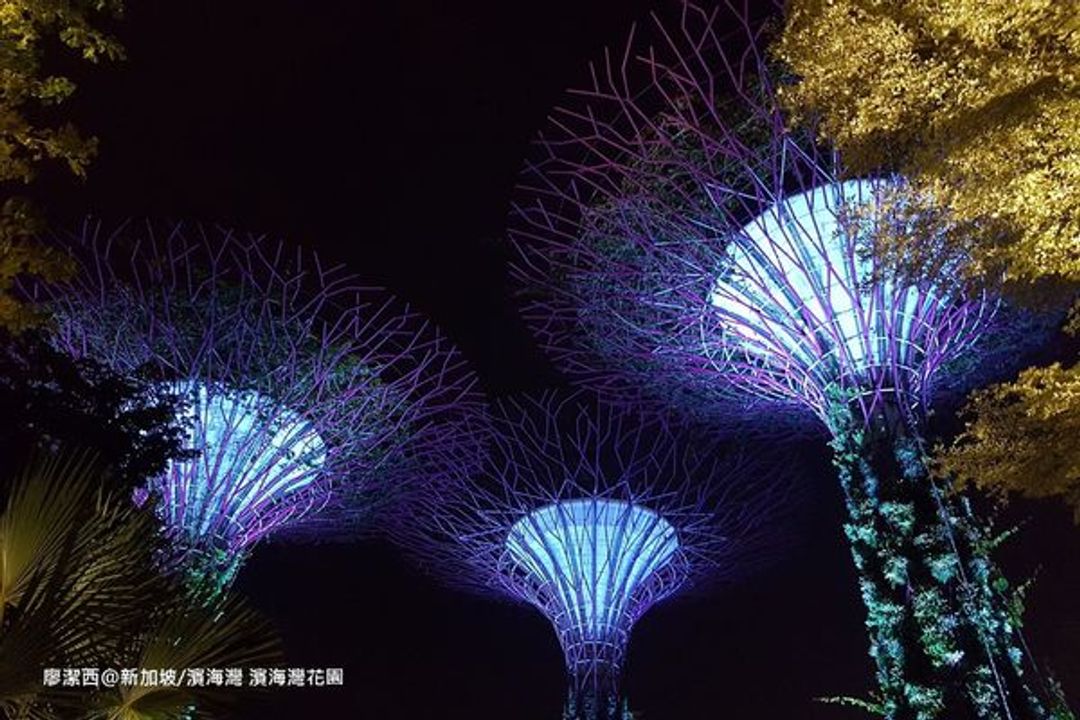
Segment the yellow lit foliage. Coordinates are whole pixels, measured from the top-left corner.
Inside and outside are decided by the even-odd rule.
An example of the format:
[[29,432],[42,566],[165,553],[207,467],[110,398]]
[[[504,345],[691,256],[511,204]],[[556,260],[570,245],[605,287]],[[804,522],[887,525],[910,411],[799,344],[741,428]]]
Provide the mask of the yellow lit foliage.
[[75,175],[84,176],[86,165],[96,149],[93,138],[84,138],[69,122],[50,127],[31,121],[28,111],[37,106],[55,105],[70,96],[76,87],[70,79],[44,74],[41,66],[42,43],[54,36],[88,61],[96,62],[103,58],[116,59],[122,56],[121,48],[113,39],[90,25],[90,14],[109,10],[117,14],[122,8],[117,0],[0,0],[0,182],[12,181],[31,182],[36,164],[47,159],[64,160]]
[[[1080,63],[1080,7],[1075,0],[790,0],[784,28],[772,53],[794,76],[780,91],[781,100],[795,122],[815,124],[822,139],[837,148],[853,175],[884,169],[898,170],[912,183],[908,203],[917,210],[941,207],[948,215],[936,217],[938,231],[874,237],[875,250],[902,271],[929,276],[954,268],[974,281],[1004,278],[1019,300],[1037,298],[1049,282],[1080,283]],[[940,452],[941,466],[964,480],[1001,495],[1015,492],[1034,497],[1063,495],[1080,516],[1080,364],[1027,369],[1015,383],[994,386],[974,395],[965,411],[969,424],[955,445]],[[1078,302],[1065,329],[1080,332],[1080,306]]]
[[35,307],[20,300],[14,292],[15,283],[20,275],[34,275],[50,281],[62,279],[71,269],[71,262],[67,257],[54,250],[32,242],[31,238],[42,226],[41,220],[29,205],[19,198],[11,198],[0,207],[0,327],[15,332],[20,332],[39,323],[40,317]]
[[82,136],[70,122],[49,122],[56,105],[71,95],[76,86],[69,78],[45,74],[42,65],[43,45],[55,38],[89,62],[122,57],[122,50],[115,40],[90,24],[94,15],[121,13],[121,0],[0,0],[0,189],[3,193],[0,205],[0,327],[18,330],[33,322],[35,316],[11,293],[14,278],[22,272],[54,277],[66,270],[62,260],[28,241],[41,227],[27,201],[13,196],[17,187],[31,182],[40,163],[60,160],[78,177],[85,177],[86,166],[96,151],[96,139]]
[[1001,496],[1014,492],[1033,498],[1061,496],[1072,506],[1075,520],[1080,523],[1080,419],[1080,365],[1068,369],[1055,364],[1045,368],[1031,368],[1023,372],[1015,383],[991,387],[972,395],[966,411],[972,418],[956,445],[940,458],[943,470],[956,474],[959,479]]
[[822,137],[838,148],[852,173],[866,173],[882,167],[894,167],[951,211],[968,236],[972,275],[1004,272],[1010,280],[1028,280],[1050,275],[1080,282],[1080,166],[1080,10],[1075,2],[1059,0],[791,0],[784,30],[773,53],[794,73],[797,81],[781,88],[781,99],[797,120],[815,120]]

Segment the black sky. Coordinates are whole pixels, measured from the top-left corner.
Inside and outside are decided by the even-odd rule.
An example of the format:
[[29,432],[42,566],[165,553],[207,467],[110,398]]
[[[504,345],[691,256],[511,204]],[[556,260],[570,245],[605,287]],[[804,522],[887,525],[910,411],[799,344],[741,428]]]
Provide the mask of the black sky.
[[[653,4],[642,0],[450,1],[161,0],[134,2],[117,30],[130,56],[125,63],[84,73],[72,109],[81,127],[101,138],[101,152],[85,185],[55,177],[48,181],[46,203],[59,223],[92,213],[114,222],[130,216],[213,222],[301,242],[415,304],[459,344],[492,394],[541,388],[560,382],[519,321],[508,293],[502,239],[511,190],[529,141],[568,86],[579,84],[604,46],[622,43],[633,21],[644,21]],[[261,547],[242,574],[240,587],[280,625],[294,665],[345,668],[344,689],[274,690],[268,703],[244,709],[250,718],[345,717],[357,719],[556,719],[563,696],[562,660],[551,627],[532,609],[449,592],[417,574],[386,545],[368,544],[327,548]],[[871,679],[853,570],[840,533],[840,497],[824,456],[805,469],[811,492],[800,546],[791,557],[737,588],[659,605],[635,629],[626,679],[634,704],[648,720],[866,717],[857,711],[814,703],[813,697],[866,694]],[[1009,511],[1009,520],[1032,520],[1004,557],[1009,574],[1018,579],[1042,568],[1029,606],[1035,654],[1050,661],[1075,698],[1080,698],[1080,533],[1057,507],[1026,505]]]

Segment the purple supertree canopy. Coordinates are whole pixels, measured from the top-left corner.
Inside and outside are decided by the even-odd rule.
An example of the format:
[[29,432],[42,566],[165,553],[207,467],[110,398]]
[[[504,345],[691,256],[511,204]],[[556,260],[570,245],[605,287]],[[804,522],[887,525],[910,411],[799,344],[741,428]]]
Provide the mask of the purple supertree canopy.
[[788,129],[778,107],[756,28],[745,9],[706,11],[687,3],[674,30],[658,24],[656,43],[640,47],[633,37],[622,54],[609,53],[592,71],[592,86],[572,93],[573,103],[556,109],[520,184],[510,233],[520,254],[514,270],[525,290],[525,314],[542,342],[569,373],[614,398],[650,393],[733,418],[799,406],[825,420],[832,400],[857,403],[868,418],[887,397],[910,412],[926,406],[935,387],[965,379],[981,356],[971,349],[993,324],[999,302],[983,293],[969,295],[947,270],[930,279],[906,280],[871,254],[873,237],[914,221],[898,204],[903,182],[900,178],[845,180],[838,158],[803,133]]
[[780,110],[771,70],[746,4],[708,11],[684,2],[678,23],[657,23],[653,42],[607,55],[569,107],[558,108],[524,173],[511,231],[520,256],[515,271],[526,291],[525,315],[556,359],[577,379],[618,401],[674,403],[727,424],[826,427],[847,511],[844,529],[856,567],[884,718],[1047,718],[1058,701],[1039,688],[1025,655],[1006,580],[989,557],[993,542],[965,500],[949,493],[949,481],[934,476],[923,438],[923,418],[933,395],[996,372],[1041,334],[984,290],[972,293],[958,279],[956,254],[941,253],[936,274],[906,272],[873,254],[880,236],[911,238],[927,256],[947,247],[948,209],[928,206],[897,176],[846,178],[841,158],[806,132],[789,128]]
[[653,604],[693,584],[691,580],[733,580],[769,557],[787,533],[774,522],[787,511],[786,498],[791,489],[784,472],[768,473],[745,452],[725,455],[714,442],[676,432],[659,419],[591,406],[578,399],[550,395],[501,402],[492,413],[489,454],[479,474],[467,468],[454,479],[415,499],[417,521],[401,527],[401,536],[426,566],[456,585],[482,592],[493,592],[532,604],[552,622],[561,643],[570,679],[570,706],[573,717],[611,717],[617,707],[619,676],[632,626]]
[[219,229],[126,225],[111,234],[88,222],[78,234],[57,240],[75,256],[80,268],[72,281],[47,289],[47,302],[56,319],[54,343],[75,356],[90,356],[123,373],[145,373],[162,391],[178,396],[192,457],[173,460],[163,476],[151,479],[140,495],[157,495],[159,512],[189,571],[218,585],[230,581],[250,547],[271,534],[319,540],[352,535],[370,528],[372,511],[397,488],[475,456],[477,448],[468,428],[469,418],[481,405],[461,356],[429,324],[378,291],[359,287],[355,277],[300,250]]
[[841,182],[824,176],[808,189],[790,190],[773,200],[764,211],[735,232],[712,266],[720,269],[702,319],[702,347],[710,367],[732,379],[735,386],[768,399],[805,403],[827,423],[830,403],[857,398],[866,417],[873,415],[883,395],[911,409],[923,404],[933,376],[944,364],[969,348],[995,308],[980,297],[969,301],[947,286],[949,282],[910,284],[885,277],[872,257],[860,252],[861,224],[848,219],[856,213],[873,213],[874,199],[887,192],[888,184],[861,180]]

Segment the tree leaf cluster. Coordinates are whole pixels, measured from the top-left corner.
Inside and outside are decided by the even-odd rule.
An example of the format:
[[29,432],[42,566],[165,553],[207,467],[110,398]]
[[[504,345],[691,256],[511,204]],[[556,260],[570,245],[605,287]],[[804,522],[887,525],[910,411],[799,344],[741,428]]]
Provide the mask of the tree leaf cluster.
[[0,192],[4,196],[0,205],[0,327],[19,330],[36,323],[40,318],[13,291],[15,280],[21,274],[39,275],[51,281],[70,271],[70,264],[61,256],[31,241],[43,226],[40,210],[18,192],[33,181],[44,163],[61,162],[76,178],[85,178],[88,165],[97,152],[97,139],[80,132],[72,122],[62,119],[57,108],[76,91],[76,83],[69,77],[50,74],[46,68],[46,49],[57,43],[89,63],[123,59],[123,51],[116,39],[98,27],[103,20],[123,14],[121,0],[0,0]]
[[[771,53],[789,70],[791,81],[778,90],[793,123],[815,128],[822,140],[837,148],[849,172],[859,175],[885,171],[901,172],[910,183],[910,206],[936,209],[935,229],[875,236],[874,251],[900,272],[934,280],[945,266],[977,287],[1004,290],[1013,302],[1046,306],[1076,295],[1080,282],[1080,129],[1080,14],[1075,3],[1055,0],[791,0],[783,30]],[[966,408],[967,427],[954,445],[939,450],[941,468],[998,495],[1061,496],[1072,506],[1080,523],[1080,363],[1072,362],[1024,371],[1017,380],[975,393]],[[1080,301],[1065,324],[1068,332],[1080,331]]]

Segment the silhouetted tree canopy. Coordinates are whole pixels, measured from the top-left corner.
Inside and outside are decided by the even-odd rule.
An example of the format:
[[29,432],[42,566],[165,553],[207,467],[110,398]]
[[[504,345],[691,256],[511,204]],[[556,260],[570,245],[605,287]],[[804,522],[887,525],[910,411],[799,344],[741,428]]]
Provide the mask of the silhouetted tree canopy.
[[51,347],[39,332],[31,330],[20,334],[0,333],[0,407],[6,416],[0,424],[0,465],[9,472],[24,463],[34,448],[79,447],[94,451],[120,486],[133,487],[164,470],[169,459],[183,454],[183,428],[176,423],[178,401],[173,395],[156,389],[149,380],[136,376],[122,376],[93,360],[75,360]]

